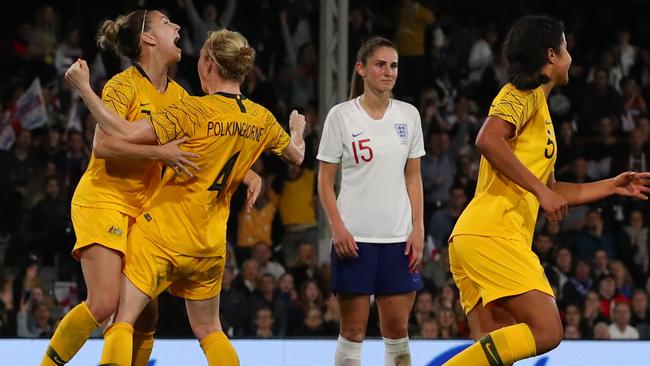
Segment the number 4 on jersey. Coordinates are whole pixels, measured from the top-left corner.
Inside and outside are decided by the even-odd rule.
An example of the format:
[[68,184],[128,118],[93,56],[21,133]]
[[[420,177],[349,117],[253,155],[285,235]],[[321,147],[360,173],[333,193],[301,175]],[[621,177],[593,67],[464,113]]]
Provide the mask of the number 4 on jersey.
[[224,165],[211,186],[207,189],[210,191],[217,191],[217,198],[219,197],[221,192],[226,186],[228,182],[229,177],[236,162],[239,156],[240,152],[238,152],[231,156],[228,160]]

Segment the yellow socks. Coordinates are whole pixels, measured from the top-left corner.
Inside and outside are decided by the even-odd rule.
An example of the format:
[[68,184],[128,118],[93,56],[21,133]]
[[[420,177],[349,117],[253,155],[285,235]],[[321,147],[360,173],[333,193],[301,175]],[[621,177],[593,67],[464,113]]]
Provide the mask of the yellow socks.
[[445,366],[468,365],[475,365],[496,366],[511,365],[516,361],[531,357],[536,354],[536,347],[534,338],[528,326],[524,322],[516,325],[510,326],[496,330],[485,336],[465,350],[458,354],[446,363]]
[[154,341],[154,332],[144,332],[134,331],[133,338],[133,345],[132,366],[147,366],[150,356],[152,352]]
[[73,357],[85,343],[90,336],[100,325],[93,316],[86,302],[82,302],[67,313],[60,323],[56,331],[51,339],[47,349],[46,354],[41,362],[41,366],[60,366],[70,361]]
[[127,323],[115,323],[105,330],[104,335],[104,347],[100,361],[100,365],[123,366],[130,365],[132,360],[133,340],[133,335],[134,331],[133,326]]
[[213,332],[204,338],[200,343],[208,361],[209,366],[239,366],[239,362],[237,354],[234,348],[226,336],[223,332]]

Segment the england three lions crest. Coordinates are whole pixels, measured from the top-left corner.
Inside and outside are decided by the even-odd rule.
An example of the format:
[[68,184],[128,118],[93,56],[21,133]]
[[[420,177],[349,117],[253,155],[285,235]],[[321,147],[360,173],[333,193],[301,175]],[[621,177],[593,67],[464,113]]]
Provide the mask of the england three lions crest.
[[407,144],[408,134],[408,129],[407,124],[395,124],[395,129],[398,136],[398,137],[402,139],[402,144]]

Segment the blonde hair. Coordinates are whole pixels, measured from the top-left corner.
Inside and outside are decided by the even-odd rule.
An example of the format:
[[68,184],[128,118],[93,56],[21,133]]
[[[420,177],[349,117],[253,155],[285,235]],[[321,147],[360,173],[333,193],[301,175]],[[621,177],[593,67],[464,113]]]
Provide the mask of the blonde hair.
[[205,51],[209,57],[216,61],[220,75],[227,79],[242,82],[253,67],[255,56],[255,50],[249,44],[245,37],[238,32],[222,29],[224,30],[215,31],[210,34],[204,45]]
[[125,15],[120,15],[114,20],[105,20],[100,27],[97,38],[97,45],[103,49],[111,49],[119,55],[123,55],[136,62],[139,58],[141,49],[140,44],[140,38],[143,32],[149,30],[149,24],[146,23],[147,10],[138,10]]

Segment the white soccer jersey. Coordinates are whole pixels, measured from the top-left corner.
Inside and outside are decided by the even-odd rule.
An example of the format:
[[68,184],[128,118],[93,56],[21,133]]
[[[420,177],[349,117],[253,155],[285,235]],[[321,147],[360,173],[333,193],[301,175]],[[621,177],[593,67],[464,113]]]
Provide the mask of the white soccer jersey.
[[410,201],[407,192],[405,180],[405,168],[407,159],[420,157],[425,155],[420,117],[416,108],[407,103],[391,99],[387,110],[381,120],[374,120],[363,110],[357,99],[338,104],[329,111],[324,126],[317,159],[324,162],[341,164],[342,168],[341,190],[337,199],[337,205],[346,227],[358,242],[383,243],[405,242],[412,229],[412,218]]

